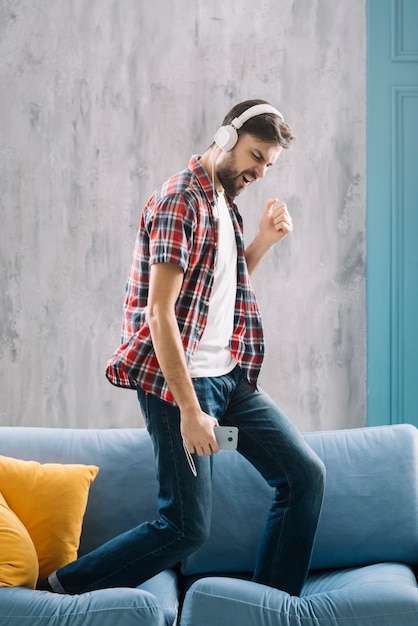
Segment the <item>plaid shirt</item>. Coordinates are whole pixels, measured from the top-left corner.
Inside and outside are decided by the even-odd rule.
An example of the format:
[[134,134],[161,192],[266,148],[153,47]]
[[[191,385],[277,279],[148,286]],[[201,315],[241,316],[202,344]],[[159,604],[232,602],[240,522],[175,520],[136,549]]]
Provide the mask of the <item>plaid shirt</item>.
[[[172,177],[157,190],[148,201],[142,214],[129,276],[127,281],[122,330],[122,344],[109,361],[106,372],[109,381],[114,385],[129,388],[140,387],[175,405],[175,403],[156,358],[146,317],[150,270],[151,265],[157,263],[175,263],[184,270],[184,278],[182,288],[176,304],[176,315],[187,362],[189,366],[205,327],[213,280],[218,234],[218,224],[212,212],[214,201],[212,182],[197,157],[192,157],[188,168]],[[264,344],[261,318],[252,288],[245,258],[242,221],[236,205],[228,200],[237,246],[237,287],[234,318],[234,330],[230,342],[231,353],[242,368],[251,384],[256,385],[264,354]]]

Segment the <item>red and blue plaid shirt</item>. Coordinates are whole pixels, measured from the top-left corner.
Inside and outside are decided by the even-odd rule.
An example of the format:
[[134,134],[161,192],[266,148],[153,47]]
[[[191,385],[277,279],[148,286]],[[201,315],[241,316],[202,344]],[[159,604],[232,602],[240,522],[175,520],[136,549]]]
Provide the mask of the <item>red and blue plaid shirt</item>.
[[[122,330],[122,344],[109,361],[105,374],[113,385],[129,388],[140,387],[173,404],[174,400],[156,358],[146,317],[150,272],[151,265],[157,263],[175,263],[184,270],[184,278],[182,288],[176,304],[176,315],[187,362],[189,366],[205,328],[214,274],[218,233],[218,224],[213,214],[214,199],[212,183],[197,157],[193,157],[187,169],[173,176],[153,194],[147,203],[142,214],[127,285]],[[245,258],[242,219],[235,204],[228,200],[237,246],[237,287],[234,318],[234,330],[230,342],[231,353],[242,368],[251,384],[256,385],[264,354],[264,344],[261,318],[252,288]]]

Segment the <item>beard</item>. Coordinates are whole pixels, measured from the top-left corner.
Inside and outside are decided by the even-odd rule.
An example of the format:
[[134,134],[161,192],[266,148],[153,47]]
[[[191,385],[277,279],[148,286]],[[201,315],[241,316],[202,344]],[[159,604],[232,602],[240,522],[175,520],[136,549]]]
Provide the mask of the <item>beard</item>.
[[236,171],[234,153],[230,152],[224,162],[217,167],[216,174],[225,192],[229,197],[233,198],[241,193],[249,183],[256,179],[256,175],[248,170],[241,172]]

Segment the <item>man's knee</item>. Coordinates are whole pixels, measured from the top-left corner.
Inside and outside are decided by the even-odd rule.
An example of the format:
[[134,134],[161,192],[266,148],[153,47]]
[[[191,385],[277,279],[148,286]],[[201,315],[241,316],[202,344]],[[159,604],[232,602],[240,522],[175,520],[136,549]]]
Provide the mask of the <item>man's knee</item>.
[[299,482],[299,486],[305,493],[314,491],[322,496],[324,491],[326,475],[326,467],[322,460],[313,452],[305,463],[302,479]]
[[182,549],[185,555],[186,556],[194,552],[200,548],[209,538],[210,528],[207,526],[203,527],[190,529],[185,529],[182,533],[181,541]]
[[[177,544],[179,551],[186,556],[199,548],[208,540],[210,531],[210,523],[205,519],[200,524],[196,518],[187,523],[183,519],[181,523],[173,519],[169,520],[164,515],[159,522],[164,529],[164,533],[172,538],[170,540],[172,544]],[[210,514],[207,519],[210,519]]]

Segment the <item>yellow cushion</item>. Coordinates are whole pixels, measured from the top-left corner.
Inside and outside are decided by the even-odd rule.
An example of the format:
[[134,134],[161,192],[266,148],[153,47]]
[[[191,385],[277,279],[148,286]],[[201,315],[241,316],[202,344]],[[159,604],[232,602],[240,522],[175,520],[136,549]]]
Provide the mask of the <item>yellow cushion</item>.
[[0,489],[10,508],[21,521],[29,533],[37,552],[39,564],[39,576],[43,578],[77,558],[83,519],[87,502],[90,485],[99,471],[99,467],[76,464],[41,464],[35,461],[24,461],[0,455]]
[[18,586],[27,587],[34,589],[37,581],[39,568],[37,555],[35,548],[27,530],[17,516],[10,509],[1,492],[0,494],[0,587],[13,587]]

